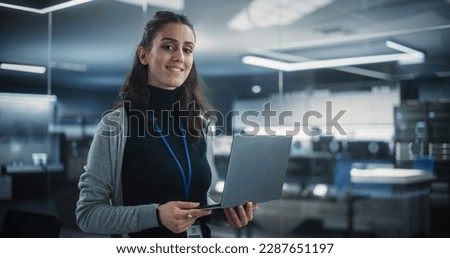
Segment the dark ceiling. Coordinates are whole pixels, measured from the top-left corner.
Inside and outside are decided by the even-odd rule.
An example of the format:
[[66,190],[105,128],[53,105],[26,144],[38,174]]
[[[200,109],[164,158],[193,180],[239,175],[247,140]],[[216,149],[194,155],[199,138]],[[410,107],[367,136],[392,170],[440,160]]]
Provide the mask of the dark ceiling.
[[14,5],[32,8],[39,9],[47,8],[48,7],[59,4],[67,2],[69,2],[69,0],[2,0],[1,3],[9,4]]
[[[197,36],[196,61],[200,74],[207,79],[231,77],[248,79],[245,83],[252,83],[248,78],[265,78],[278,75],[276,71],[243,64],[240,57],[251,52],[261,53],[268,50],[320,60],[339,57],[369,55],[393,52],[384,45],[385,40],[391,40],[424,52],[426,56],[424,64],[400,65],[396,63],[383,63],[333,69],[326,69],[292,72],[285,72],[286,84],[317,84],[372,80],[392,81],[407,80],[421,76],[450,77],[450,0],[336,0],[289,25],[259,28],[243,32],[228,29],[227,24],[238,12],[252,4],[251,0],[185,0],[183,11],[189,16],[195,27]],[[51,36],[51,74],[39,75],[0,70],[0,88],[15,87],[46,87],[49,76],[53,87],[80,89],[117,89],[122,83],[131,64],[135,48],[139,40],[144,22],[160,7],[149,5],[145,13],[141,6],[110,0],[98,0],[48,14],[37,14],[0,7],[0,62],[48,66],[49,32]],[[34,7],[60,1],[0,1],[5,2],[24,3]],[[237,79],[233,83],[241,83]],[[278,0],[283,5],[284,0]]]

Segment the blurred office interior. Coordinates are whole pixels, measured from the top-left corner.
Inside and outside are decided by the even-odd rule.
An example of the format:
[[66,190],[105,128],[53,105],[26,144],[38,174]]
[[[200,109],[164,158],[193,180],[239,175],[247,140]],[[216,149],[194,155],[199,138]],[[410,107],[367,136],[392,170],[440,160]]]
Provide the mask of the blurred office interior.
[[[218,117],[215,127],[212,197],[219,198],[226,172],[233,133],[254,131],[259,133],[295,131],[282,198],[260,205],[253,222],[240,230],[224,227],[213,227],[213,237],[450,237],[450,34],[450,0],[107,0],[82,1],[76,5],[65,6],[66,1],[2,1],[0,6],[0,229],[8,210],[14,209],[53,214],[61,221],[58,237],[106,237],[81,232],[75,224],[74,210],[78,194],[77,184],[98,122],[105,111],[111,109],[129,69],[144,25],[158,9],[168,9],[186,13],[194,25],[197,39],[195,62]],[[19,72],[14,65],[28,65],[37,70]],[[272,117],[264,116],[265,107],[276,112]]]

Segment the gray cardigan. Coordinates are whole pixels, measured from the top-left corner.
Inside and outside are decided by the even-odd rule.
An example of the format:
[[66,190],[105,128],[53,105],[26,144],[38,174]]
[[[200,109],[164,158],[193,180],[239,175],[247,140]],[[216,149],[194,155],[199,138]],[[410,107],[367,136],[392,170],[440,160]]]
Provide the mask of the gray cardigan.
[[[87,163],[84,167],[84,172],[80,177],[78,185],[80,192],[75,211],[77,225],[85,232],[100,234],[125,234],[159,226],[156,214],[157,204],[149,204],[133,206],[123,206],[121,173],[128,121],[127,115],[123,108],[119,108],[104,116],[98,125],[87,158]],[[223,225],[225,221],[224,219],[223,212],[213,214],[212,219],[214,225]],[[208,153],[211,151],[210,144],[207,144]],[[213,201],[208,197],[208,203]]]

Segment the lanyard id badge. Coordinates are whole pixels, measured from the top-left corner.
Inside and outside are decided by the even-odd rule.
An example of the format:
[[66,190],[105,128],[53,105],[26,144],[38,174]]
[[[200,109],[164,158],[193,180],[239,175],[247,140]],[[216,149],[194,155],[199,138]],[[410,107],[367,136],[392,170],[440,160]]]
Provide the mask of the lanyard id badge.
[[196,223],[192,225],[191,228],[188,229],[186,233],[187,233],[187,238],[200,238],[204,237],[202,235],[201,227],[199,223]]
[[189,195],[190,189],[192,182],[192,165],[191,163],[189,149],[187,141],[186,130],[185,130],[182,122],[180,120],[180,129],[182,133],[182,137],[188,168],[187,174],[185,171],[179,160],[176,156],[167,139],[166,138],[157,122],[154,123],[155,128],[157,132],[158,132],[166,147],[170,153],[177,165],[179,169],[179,171],[182,177],[185,190],[185,192],[184,196],[186,201],[189,199]]

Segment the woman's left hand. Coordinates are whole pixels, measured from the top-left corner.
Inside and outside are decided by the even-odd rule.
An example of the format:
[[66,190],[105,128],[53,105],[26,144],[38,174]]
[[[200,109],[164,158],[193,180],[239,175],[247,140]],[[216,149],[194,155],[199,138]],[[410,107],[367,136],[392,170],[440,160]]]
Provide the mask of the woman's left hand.
[[228,208],[224,209],[224,212],[226,216],[227,221],[231,226],[239,228],[245,226],[251,221],[253,220],[253,212],[258,208],[257,204],[254,204],[250,202],[247,202],[243,205],[237,206],[233,208]]

